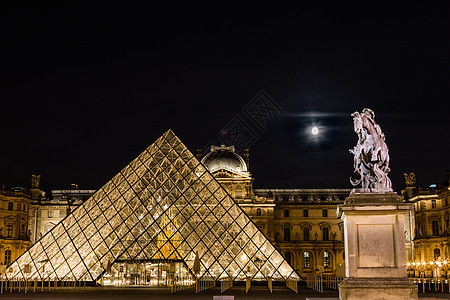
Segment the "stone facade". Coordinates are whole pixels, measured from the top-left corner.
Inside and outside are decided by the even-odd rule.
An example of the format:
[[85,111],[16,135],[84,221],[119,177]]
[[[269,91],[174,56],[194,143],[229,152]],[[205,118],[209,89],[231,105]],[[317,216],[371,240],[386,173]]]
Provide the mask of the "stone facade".
[[414,233],[414,249],[408,264],[408,276],[413,277],[450,277],[450,271],[447,265],[450,253],[449,245],[450,235],[450,227],[449,223],[450,209],[450,172],[447,171],[446,177],[442,182],[425,187],[417,186],[415,181],[407,180],[407,186],[402,192],[404,196],[409,202],[413,203],[415,224]]
[[253,178],[249,170],[249,151],[245,150],[245,160],[236,153],[232,147],[221,146],[216,148],[202,159],[202,163],[207,167],[211,166],[210,171],[271,241],[303,278],[317,272],[322,272],[327,275],[333,275],[344,276],[344,247],[342,221],[336,218],[336,209],[338,204],[342,204],[351,191],[350,189],[253,189]]
[[36,199],[31,202],[29,214],[29,221],[30,239],[33,243],[51,229],[62,220],[74,209],[90,197],[96,190],[79,190],[76,185],[72,185],[72,189],[62,190],[52,190],[52,199]]
[[30,246],[30,242],[28,228],[28,212],[30,207],[31,197],[30,191],[20,188],[14,190],[8,191],[4,189],[0,190],[0,265],[6,266],[18,257]]

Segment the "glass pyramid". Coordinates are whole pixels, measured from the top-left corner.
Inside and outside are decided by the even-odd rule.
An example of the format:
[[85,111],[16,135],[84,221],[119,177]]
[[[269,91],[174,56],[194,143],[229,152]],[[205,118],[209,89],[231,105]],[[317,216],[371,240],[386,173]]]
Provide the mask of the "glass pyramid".
[[116,262],[162,260],[181,260],[192,270],[197,252],[200,264],[199,277],[208,276],[218,279],[230,276],[235,280],[245,280],[246,276],[261,280],[271,277],[277,280],[299,279],[298,275],[265,236],[208,171],[176,136],[170,129],[158,139],[113,178],[32,246],[9,267],[8,279],[30,278],[57,280],[96,280]]

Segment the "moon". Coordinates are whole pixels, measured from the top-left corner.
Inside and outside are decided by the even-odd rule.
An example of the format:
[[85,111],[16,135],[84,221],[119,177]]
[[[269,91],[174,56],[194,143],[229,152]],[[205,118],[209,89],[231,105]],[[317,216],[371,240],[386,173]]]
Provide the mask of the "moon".
[[311,130],[311,134],[314,135],[318,135],[319,134],[319,130],[318,127],[312,127]]

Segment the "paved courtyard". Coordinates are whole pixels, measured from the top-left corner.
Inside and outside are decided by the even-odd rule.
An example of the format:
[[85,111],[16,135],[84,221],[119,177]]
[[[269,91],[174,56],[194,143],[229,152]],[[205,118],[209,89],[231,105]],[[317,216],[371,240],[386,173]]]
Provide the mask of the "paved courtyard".
[[[214,295],[220,295],[220,288],[216,287],[200,293],[196,294],[191,291],[182,291],[177,293],[171,294],[169,289],[165,288],[120,288],[98,287],[87,287],[85,288],[68,289],[53,291],[46,291],[42,292],[38,291],[34,293],[31,291],[26,294],[23,292],[4,292],[0,297],[2,299],[50,299],[54,300],[61,299],[107,299],[111,300],[120,299],[134,300],[147,299],[167,299],[176,300],[181,299],[212,300]],[[250,289],[249,293],[246,294],[243,286],[236,286],[224,293],[224,295],[234,295],[236,300],[243,299],[249,300],[254,299],[262,300],[267,299],[278,299],[282,300],[295,299],[303,300],[304,299],[319,300],[338,299],[338,292],[334,290],[327,290],[322,294],[313,291],[301,285],[298,295],[284,286],[275,286],[271,295],[267,287],[261,286],[255,286]],[[419,298],[424,299],[450,299],[450,293],[419,293]]]

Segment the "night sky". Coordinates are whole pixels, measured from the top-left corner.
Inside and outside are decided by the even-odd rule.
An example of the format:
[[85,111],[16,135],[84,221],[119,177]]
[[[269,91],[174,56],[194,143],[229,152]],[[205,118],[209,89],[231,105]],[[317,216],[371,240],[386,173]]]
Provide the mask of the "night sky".
[[[399,192],[404,186],[403,172],[415,172],[419,184],[426,185],[443,180],[446,169],[450,169],[449,103],[450,95],[450,33],[449,8],[429,5],[376,7],[330,6],[250,5],[230,6],[227,1],[206,5],[171,3],[167,6],[135,6],[123,1],[120,5],[68,4],[63,2],[51,7],[21,5],[2,9],[0,32],[2,36],[0,146],[0,181],[13,186],[29,186],[30,174],[42,174],[41,188],[45,190],[68,188],[71,183],[77,183],[81,189],[98,189],[170,127],[194,154],[197,148],[204,148],[236,118],[245,115],[245,107],[263,90],[280,109],[280,114],[272,118],[256,131],[250,146],[250,170],[255,178],[254,187],[261,188],[351,188],[348,178],[353,175],[353,156],[347,151],[357,143],[350,114],[366,107],[374,110],[390,151],[393,188]],[[306,132],[313,125],[319,126],[320,133],[316,139]]]

